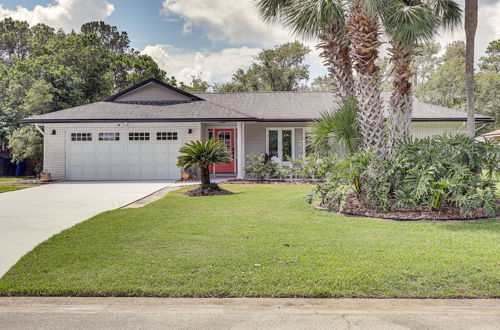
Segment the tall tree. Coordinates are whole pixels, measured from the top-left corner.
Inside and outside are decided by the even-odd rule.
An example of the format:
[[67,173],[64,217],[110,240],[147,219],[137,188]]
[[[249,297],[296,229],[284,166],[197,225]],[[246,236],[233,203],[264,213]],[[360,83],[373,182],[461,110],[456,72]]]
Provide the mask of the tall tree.
[[380,67],[378,65],[381,29],[377,12],[368,6],[366,1],[359,0],[353,0],[349,10],[346,27],[348,32],[348,36],[351,42],[351,53],[353,64],[359,80],[356,86],[356,92],[359,103],[359,125],[363,141],[363,146],[366,150],[371,149],[381,158],[386,157],[385,136],[385,129],[382,98],[381,97],[381,78]]
[[427,81],[432,73],[435,72],[441,61],[440,57],[438,55],[441,49],[441,45],[436,42],[425,42],[418,45],[415,49],[415,55],[411,64],[411,69],[414,73],[413,84],[413,88],[417,87],[421,83]]
[[389,50],[393,67],[393,91],[389,102],[390,106],[389,117],[390,127],[389,150],[391,150],[396,141],[409,135],[413,102],[412,78],[413,74],[410,67],[418,46],[422,42],[429,42],[437,33],[439,27],[454,28],[461,20],[461,11],[457,3],[451,0],[432,1],[424,0],[392,0],[389,8],[383,11],[382,15],[385,29],[390,39],[391,46]]
[[[441,64],[430,76],[428,80],[417,86],[415,93],[418,99],[424,102],[455,108],[465,111],[467,106],[466,93],[465,58],[465,43],[462,41],[455,41],[447,46],[445,54],[441,59]],[[500,121],[500,93],[493,92],[500,90],[500,73],[493,71],[483,69],[474,75],[475,85],[475,112],[493,117],[498,124]],[[482,57],[479,67],[483,67],[484,61],[488,57]]]
[[475,36],[477,27],[478,7],[478,0],[465,0],[465,23],[466,45],[466,79],[467,113],[467,135],[471,138],[475,138],[474,99],[474,56]]
[[225,84],[215,85],[214,89],[221,92],[262,91],[289,91],[301,89],[301,83],[306,81],[309,77],[309,66],[304,63],[305,56],[310,52],[309,48],[298,42],[291,42],[277,46],[272,49],[266,49],[257,55],[254,61],[247,70],[239,69],[233,76],[231,82]]
[[257,6],[264,20],[274,22],[279,22],[283,24],[295,34],[302,37],[319,39],[317,48],[321,50],[320,56],[322,57],[324,65],[328,69],[334,89],[341,97],[354,94],[354,84],[352,70],[352,63],[349,49],[350,43],[346,33],[345,22],[345,5],[343,1],[329,0],[257,0]]
[[485,56],[481,57],[479,65],[480,69],[484,71],[488,71],[498,73],[500,73],[500,39],[490,42],[485,52]]

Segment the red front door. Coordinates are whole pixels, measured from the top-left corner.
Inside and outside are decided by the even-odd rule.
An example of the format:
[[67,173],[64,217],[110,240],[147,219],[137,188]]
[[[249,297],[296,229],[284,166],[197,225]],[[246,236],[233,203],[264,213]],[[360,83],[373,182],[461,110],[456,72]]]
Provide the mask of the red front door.
[[[209,129],[209,137],[212,137],[221,142],[227,147],[231,155],[231,161],[228,163],[220,163],[215,166],[215,173],[235,173],[235,129]],[[213,167],[210,168],[211,172],[214,173]]]

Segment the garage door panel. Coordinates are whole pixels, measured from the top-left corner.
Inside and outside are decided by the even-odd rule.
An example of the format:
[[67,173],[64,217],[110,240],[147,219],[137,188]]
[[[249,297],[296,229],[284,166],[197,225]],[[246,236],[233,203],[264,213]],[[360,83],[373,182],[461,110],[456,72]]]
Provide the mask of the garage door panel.
[[[66,149],[67,179],[72,180],[136,180],[177,179],[180,175],[180,171],[176,165],[179,146],[178,141],[150,140],[131,141],[124,139],[117,141],[99,141],[96,137],[91,141],[72,141],[68,135]],[[93,137],[99,136],[100,131],[92,131]],[[123,132],[119,135],[128,137],[128,132]],[[150,136],[155,137],[157,132],[150,132]]]

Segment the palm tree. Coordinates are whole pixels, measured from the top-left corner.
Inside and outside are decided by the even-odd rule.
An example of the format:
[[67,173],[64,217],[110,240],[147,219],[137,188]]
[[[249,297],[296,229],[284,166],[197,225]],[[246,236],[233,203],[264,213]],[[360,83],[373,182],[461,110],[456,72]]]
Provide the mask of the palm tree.
[[379,54],[381,27],[380,29],[379,17],[375,8],[371,8],[371,2],[360,0],[353,0],[351,4],[346,22],[347,34],[351,42],[351,52],[354,68],[357,73],[358,78],[356,92],[360,107],[359,119],[360,131],[363,138],[363,146],[365,150],[373,150],[379,158],[384,158],[386,153],[385,142],[385,129],[383,109],[383,105],[381,97],[381,79],[380,68],[376,63]]
[[357,117],[359,110],[356,99],[353,95],[343,99],[336,110],[321,114],[321,119],[316,122],[313,128],[309,144],[312,151],[320,157],[326,157],[334,155],[339,156],[351,155],[359,150],[361,139]]
[[474,103],[474,53],[475,35],[477,27],[478,13],[478,0],[465,0],[465,23],[466,45],[466,81],[467,111],[467,134],[469,138],[474,138],[475,134]]
[[269,22],[281,22],[295,34],[307,38],[317,38],[321,41],[316,47],[322,51],[320,55],[331,76],[335,91],[342,97],[354,94],[354,85],[352,71],[352,64],[349,49],[350,45],[346,33],[344,17],[345,13],[344,2],[340,0],[257,0],[257,7],[263,19]]
[[419,43],[429,42],[438,33],[438,27],[453,28],[460,23],[461,11],[458,5],[453,0],[391,0],[380,12],[386,32],[390,38],[391,46],[388,50],[391,56],[391,61],[393,65],[393,90],[390,100],[390,108],[389,115],[390,127],[389,150],[391,150],[396,141],[409,135],[413,100],[411,79],[413,74],[410,69],[411,62],[415,54],[415,50]]
[[231,161],[230,153],[222,142],[211,139],[207,141],[194,141],[186,144],[179,150],[182,155],[178,156],[177,167],[188,168],[194,166],[198,167],[200,171],[201,187],[203,190],[211,188],[209,169],[210,165],[215,165],[221,163],[227,163]]

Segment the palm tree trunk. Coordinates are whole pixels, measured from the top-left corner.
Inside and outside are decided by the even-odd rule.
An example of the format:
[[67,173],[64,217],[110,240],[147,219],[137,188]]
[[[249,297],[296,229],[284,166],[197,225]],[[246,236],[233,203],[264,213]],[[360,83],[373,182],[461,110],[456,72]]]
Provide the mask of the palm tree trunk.
[[386,154],[386,150],[384,144],[385,136],[385,129],[382,98],[381,97],[381,80],[380,69],[376,62],[379,54],[378,50],[381,43],[379,37],[381,33],[377,15],[370,15],[363,6],[360,0],[357,0],[352,3],[348,17],[347,28],[352,50],[351,56],[358,76],[356,91],[360,109],[359,119],[360,129],[363,140],[363,146],[365,150],[373,150],[379,158],[385,158]]
[[389,114],[390,124],[390,128],[389,153],[391,153],[397,140],[409,136],[412,111],[413,100],[411,79],[412,75],[410,67],[414,52],[412,47],[406,47],[400,44],[394,44],[388,50],[391,56],[391,61],[394,65],[393,76],[393,91],[390,100],[390,110]]
[[210,187],[210,178],[209,167],[207,166],[204,166],[200,167],[200,175],[201,185],[202,189],[206,189]]
[[334,85],[335,91],[339,96],[344,98],[349,95],[354,95],[354,84],[352,72],[352,63],[349,48],[349,42],[344,27],[334,23],[331,26],[330,30],[319,36],[321,42],[317,46],[317,48],[322,50],[320,55],[323,59],[323,63],[328,70],[332,79]]
[[467,134],[471,139],[475,137],[474,101],[474,51],[475,35],[477,27],[478,7],[478,0],[465,0],[465,23],[466,45],[466,85],[467,107]]

